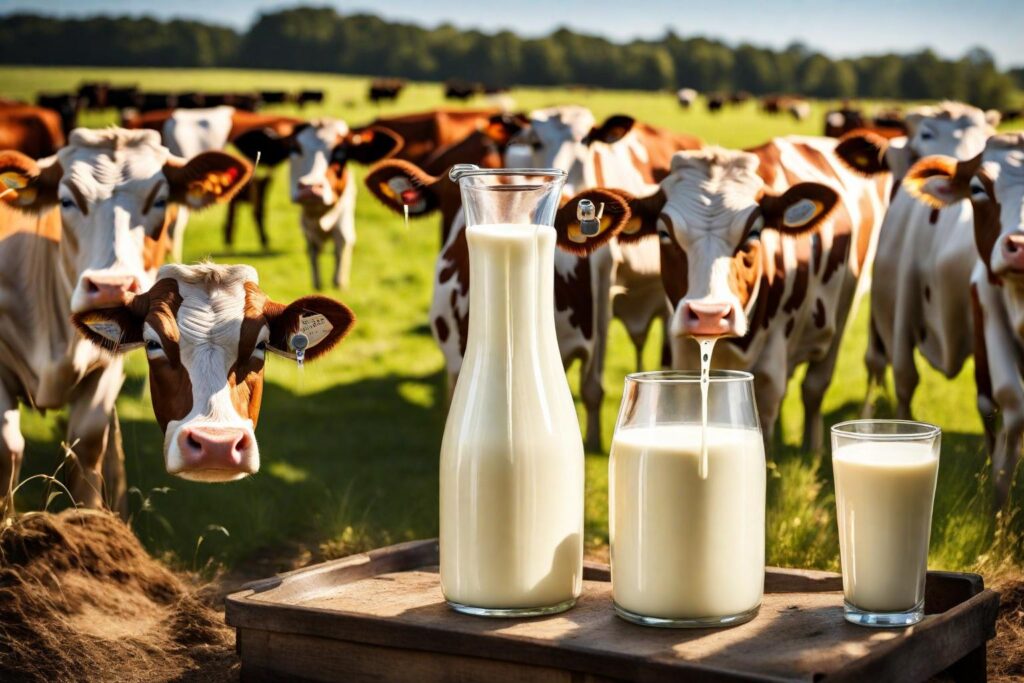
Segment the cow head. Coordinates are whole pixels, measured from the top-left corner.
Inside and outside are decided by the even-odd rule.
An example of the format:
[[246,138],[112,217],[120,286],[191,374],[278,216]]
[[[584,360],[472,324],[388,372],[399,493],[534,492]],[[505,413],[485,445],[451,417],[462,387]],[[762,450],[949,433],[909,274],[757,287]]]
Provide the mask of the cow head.
[[665,288],[674,309],[670,330],[673,337],[719,338],[744,336],[748,331],[748,315],[755,305],[762,276],[762,240],[801,235],[818,230],[840,199],[833,189],[817,183],[799,183],[778,196],[765,192],[763,179],[757,174],[759,159],[754,154],[709,147],[703,151],[677,153],[672,160],[671,171],[655,194],[630,200],[631,220],[618,238],[625,243],[656,232],[661,244],[661,272]]
[[[412,163],[400,160],[387,160],[376,165],[367,175],[365,182],[369,190],[388,208],[401,215],[408,209],[410,217],[423,217],[440,210],[444,223],[445,241],[453,225],[462,224],[462,202],[458,185],[446,176],[439,177],[431,176]],[[563,197],[555,219],[558,246],[563,250],[583,256],[604,245],[627,225],[629,214],[628,199],[621,193],[600,188],[582,191],[571,198]],[[577,217],[578,204],[585,199],[592,201],[596,207],[603,207],[599,228],[594,235],[583,235]]]
[[513,168],[560,168],[568,173],[566,188],[570,191],[584,185],[583,168],[587,155],[587,140],[594,129],[596,122],[590,109],[573,105],[557,107],[535,111],[530,114],[530,125],[511,139],[505,158],[506,165]]
[[941,208],[960,201],[970,201],[973,207],[975,239],[978,252],[993,280],[1024,284],[1024,133],[995,135],[988,141],[982,154],[963,162],[950,157],[926,157],[910,169],[903,184],[911,195],[936,208]]
[[164,455],[167,472],[187,479],[212,482],[236,480],[259,470],[259,452],[254,433],[261,402],[265,356],[268,351],[294,359],[293,336],[301,331],[309,339],[305,359],[314,360],[332,349],[352,327],[355,317],[345,305],[321,296],[305,296],[286,306],[270,300],[259,287],[256,271],[247,265],[225,266],[210,264],[190,265],[164,265],[158,272],[156,283],[145,293],[129,295],[123,305],[73,315],[73,322],[85,337],[97,345],[118,353],[145,346],[150,372],[150,382],[154,413],[164,433]]
[[972,158],[981,152],[988,137],[993,134],[999,120],[999,112],[987,112],[965,104],[946,102],[936,106],[919,107],[906,116],[907,138],[888,140],[877,134],[864,131],[853,131],[844,137],[837,146],[836,153],[847,165],[859,172],[870,175],[891,171],[897,180],[902,179],[911,166],[920,158],[932,155],[942,155],[964,160]]
[[155,131],[142,130],[132,131],[115,128],[102,130],[75,129],[70,136],[69,144],[52,157],[36,162],[16,152],[0,152],[0,178],[3,184],[3,201],[28,212],[40,212],[59,204],[62,227],[62,243],[74,272],[75,282],[70,306],[73,312],[121,304],[128,295],[147,290],[168,248],[167,226],[173,221],[175,203],[197,210],[230,199],[246,182],[252,169],[246,162],[223,152],[204,152],[187,161],[170,155]]

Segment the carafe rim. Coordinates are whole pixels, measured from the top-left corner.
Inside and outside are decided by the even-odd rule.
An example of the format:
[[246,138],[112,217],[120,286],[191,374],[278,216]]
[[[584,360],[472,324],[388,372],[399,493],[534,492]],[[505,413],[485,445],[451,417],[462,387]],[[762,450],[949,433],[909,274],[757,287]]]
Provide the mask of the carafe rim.
[[518,176],[538,176],[549,177],[552,182],[569,177],[567,172],[557,168],[483,168],[468,164],[460,164],[452,167],[449,172],[449,178],[453,181],[458,182],[464,179],[476,177],[505,175]]
[[[701,373],[697,371],[664,370],[630,373],[626,375],[626,380],[639,383],[686,384],[699,384],[701,380]],[[708,381],[713,384],[737,382],[752,382],[754,377],[751,372],[737,370],[713,369],[709,372]]]

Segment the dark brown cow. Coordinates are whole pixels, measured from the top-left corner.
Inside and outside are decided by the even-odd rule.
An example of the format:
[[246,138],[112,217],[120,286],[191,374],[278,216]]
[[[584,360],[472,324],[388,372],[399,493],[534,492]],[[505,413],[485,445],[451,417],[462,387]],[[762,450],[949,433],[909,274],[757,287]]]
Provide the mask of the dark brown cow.
[[0,150],[7,149],[16,150],[30,157],[37,159],[53,155],[65,142],[61,115],[54,110],[31,105],[14,105],[12,106],[0,106]]
[[368,99],[373,103],[378,104],[383,101],[395,101],[398,97],[405,86],[405,81],[401,79],[377,79],[371,82],[369,90]]
[[421,165],[439,149],[460,141],[470,134],[487,126],[495,116],[503,113],[497,109],[447,109],[441,108],[436,110],[393,117],[375,119],[370,125],[391,130],[405,142],[403,146],[393,157]]

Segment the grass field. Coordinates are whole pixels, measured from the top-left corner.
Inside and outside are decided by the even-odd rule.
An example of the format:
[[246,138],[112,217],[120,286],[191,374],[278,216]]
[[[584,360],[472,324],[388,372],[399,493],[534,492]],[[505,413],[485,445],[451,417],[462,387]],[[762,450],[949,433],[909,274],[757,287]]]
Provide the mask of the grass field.
[[[212,486],[187,482],[166,475],[161,456],[161,435],[150,409],[143,354],[133,354],[120,404],[135,529],[151,550],[185,567],[249,565],[259,559],[284,563],[344,553],[374,545],[437,534],[437,455],[445,416],[442,358],[426,327],[432,270],[440,236],[435,219],[416,222],[406,231],[400,219],[384,211],[361,187],[357,211],[357,242],[351,290],[340,296],[360,317],[357,327],[335,354],[300,371],[280,358],[268,362],[266,391],[258,432],[264,467],[257,476],[238,483]],[[1017,537],[1024,524],[1017,510],[996,521],[991,517],[987,467],[974,400],[973,370],[969,363],[959,377],[949,382],[925,366],[914,406],[915,417],[941,425],[945,433],[931,552],[932,568],[990,570],[1022,553]],[[358,125],[378,115],[426,109],[443,104],[439,85],[410,84],[397,103],[378,108],[365,101],[367,79],[299,73],[226,71],[0,68],[0,96],[33,98],[37,91],[70,90],[83,80],[100,79],[157,90],[325,89],[325,105],[305,110],[303,116],[333,115]],[[790,391],[783,412],[782,444],[775,449],[769,488],[767,557],[772,564],[836,569],[839,555],[828,457],[801,454],[797,448],[802,422],[798,391]],[[598,118],[621,112],[731,147],[753,145],[777,134],[819,134],[825,105],[817,103],[809,122],[761,115],[752,104],[711,116],[702,105],[683,113],[669,94],[528,89],[511,93],[520,109],[575,102],[590,107]],[[286,194],[287,168],[277,169],[267,215],[273,249],[261,253],[249,215],[243,216],[233,252],[221,246],[222,207],[192,218],[186,240],[186,261],[209,257],[221,263],[247,262],[259,269],[263,290],[285,302],[310,291],[308,268],[296,212]],[[836,377],[825,404],[828,424],[857,415],[867,379],[861,360],[866,342],[867,307],[863,306],[845,339]],[[23,425],[28,444],[24,476],[54,471],[61,458],[62,414],[37,415],[24,410]],[[587,455],[587,532],[589,545],[598,552],[607,542],[607,453]],[[607,395],[603,410],[604,444],[609,444],[625,374],[631,370],[632,356],[624,329],[615,322],[605,380]],[[41,486],[24,487],[19,500],[22,509],[39,508],[46,500]],[[114,112],[83,115],[84,126],[113,124]],[[648,368],[656,365],[658,351],[653,340],[646,352]]]

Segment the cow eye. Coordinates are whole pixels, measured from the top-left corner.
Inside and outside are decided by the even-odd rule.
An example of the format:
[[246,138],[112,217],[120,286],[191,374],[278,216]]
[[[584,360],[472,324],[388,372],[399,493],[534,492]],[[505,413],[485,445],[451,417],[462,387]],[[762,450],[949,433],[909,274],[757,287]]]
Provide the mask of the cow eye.
[[60,203],[62,209],[68,210],[72,209],[76,207],[74,200],[67,198],[61,198]]
[[672,243],[672,237],[667,227],[660,222],[659,222],[657,227],[657,231],[658,237],[661,243],[668,245]]
[[970,184],[970,193],[973,198],[982,199],[987,197],[987,191],[983,183],[978,178],[973,178]]
[[763,216],[759,214],[752,222],[745,238],[747,242],[755,241],[760,239],[764,225],[764,220]]
[[152,207],[158,209],[162,209],[166,208],[167,204],[166,198],[158,198],[153,202]]
[[929,140],[933,139],[934,136],[931,131],[925,130],[921,132],[921,139],[924,140]]
[[251,358],[257,360],[262,360],[265,358],[265,354],[268,347],[268,344],[266,340],[260,340],[255,346]]

